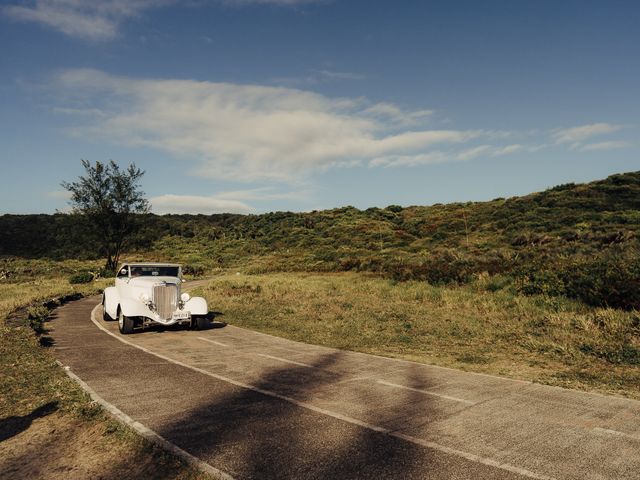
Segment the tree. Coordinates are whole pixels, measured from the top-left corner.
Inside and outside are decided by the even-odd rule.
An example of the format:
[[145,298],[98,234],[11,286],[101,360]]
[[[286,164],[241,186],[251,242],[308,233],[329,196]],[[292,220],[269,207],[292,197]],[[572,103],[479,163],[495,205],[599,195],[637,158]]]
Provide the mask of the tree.
[[113,160],[106,164],[97,161],[94,166],[88,160],[82,160],[82,164],[86,172],[86,176],[80,176],[77,182],[62,182],[61,186],[71,193],[70,203],[74,213],[82,215],[87,221],[96,235],[96,240],[107,259],[106,268],[115,272],[117,267],[120,255],[127,243],[129,236],[134,233],[140,225],[139,216],[149,212],[149,205],[140,186],[139,181],[145,172],[132,163],[126,170],[122,170]]

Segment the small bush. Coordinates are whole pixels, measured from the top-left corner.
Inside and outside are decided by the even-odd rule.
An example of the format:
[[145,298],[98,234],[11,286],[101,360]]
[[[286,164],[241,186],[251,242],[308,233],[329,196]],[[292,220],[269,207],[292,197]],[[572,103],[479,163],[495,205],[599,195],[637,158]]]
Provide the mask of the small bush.
[[191,275],[196,277],[204,275],[205,271],[205,267],[201,265],[195,264],[185,264],[187,265],[183,265],[182,270],[183,274]]
[[393,204],[386,207],[386,210],[396,213],[402,212],[403,211],[403,207],[399,205],[393,205]]
[[94,277],[92,273],[87,271],[83,271],[75,274],[70,277],[69,278],[69,283],[74,284],[79,284],[88,283],[92,281]]
[[607,346],[595,346],[588,343],[584,343],[578,347],[582,353],[600,358],[610,363],[619,364],[640,365],[640,348],[631,345]]
[[103,268],[98,271],[97,276],[99,278],[112,278],[116,276],[116,274],[114,271],[107,268]]
[[48,318],[50,313],[49,309],[43,306],[36,306],[28,308],[28,318],[29,326],[38,334],[42,334],[44,331],[44,323]]
[[606,306],[625,309],[640,309],[640,254],[636,251],[630,250],[612,249],[603,255],[590,259],[573,262],[565,268],[562,273],[567,295],[580,299],[586,303],[595,306]]
[[555,271],[547,270],[530,271],[521,275],[517,283],[517,290],[521,293],[527,295],[532,295],[541,294],[553,296],[562,295],[565,293],[565,285],[561,277]]

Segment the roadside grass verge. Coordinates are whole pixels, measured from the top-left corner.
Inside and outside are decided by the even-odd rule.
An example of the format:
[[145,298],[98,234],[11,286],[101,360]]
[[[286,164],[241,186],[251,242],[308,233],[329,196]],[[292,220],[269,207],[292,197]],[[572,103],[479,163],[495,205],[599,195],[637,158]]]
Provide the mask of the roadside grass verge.
[[[76,475],[88,478],[174,478],[189,480],[211,479],[211,477],[190,467],[179,459],[139,436],[136,432],[114,420],[65,374],[46,347],[46,343],[51,310],[60,298],[76,295],[89,296],[100,292],[113,280],[103,279],[77,285],[70,284],[66,275],[77,269],[76,265],[69,269],[66,263],[57,271],[65,277],[29,278],[28,272],[0,281],[0,436],[3,440],[0,444],[0,472],[4,471],[8,478],[65,478]],[[50,266],[34,262],[35,268],[39,271]]]
[[256,275],[221,274],[199,290],[207,298],[211,309],[221,311],[228,323],[304,342],[480,372],[529,380],[541,383],[621,395],[640,399],[640,317],[638,313],[604,308],[591,308],[579,302],[560,297],[518,295],[510,288],[495,289],[494,285],[481,278],[470,285],[455,287],[432,286],[424,282],[397,282],[364,274],[349,273],[335,274],[276,273]]

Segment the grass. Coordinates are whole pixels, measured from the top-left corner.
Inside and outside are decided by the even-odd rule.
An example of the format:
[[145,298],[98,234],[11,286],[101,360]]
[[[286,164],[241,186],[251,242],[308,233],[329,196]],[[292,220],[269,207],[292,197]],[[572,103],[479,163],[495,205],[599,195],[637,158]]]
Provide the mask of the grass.
[[[91,262],[59,262],[56,269],[56,263],[11,259],[13,270],[18,275],[0,280],[0,373],[0,420],[27,416],[38,408],[47,405],[55,405],[55,412],[45,418],[59,429],[74,429],[69,438],[90,438],[91,445],[75,445],[70,441],[68,448],[81,448],[88,459],[94,457],[90,463],[98,476],[110,471],[114,460],[120,461],[117,452],[126,452],[126,462],[131,462],[130,468],[119,463],[118,468],[130,478],[145,478],[156,475],[160,478],[207,479],[212,477],[190,468],[180,460],[145,440],[127,427],[112,419],[74,382],[64,373],[42,341],[46,338],[50,309],[56,302],[52,300],[75,294],[86,296],[100,293],[103,288],[112,283],[111,279],[101,279],[85,284],[69,284],[68,274],[80,270],[91,270],[95,265]],[[103,448],[113,449],[114,454],[105,456]],[[103,466],[95,458],[104,458]],[[17,441],[13,437],[9,442]]]
[[640,319],[637,313],[603,308],[594,308],[561,297],[519,296],[510,288],[497,288],[494,278],[480,278],[470,285],[457,287],[440,287],[421,282],[399,282],[356,273],[312,274],[299,273],[253,275],[222,274],[199,290],[208,300],[212,309],[222,311],[226,321],[232,324],[300,341],[480,372],[530,380],[542,383],[640,398]]
[[63,411],[72,411],[84,403],[83,394],[55,363],[53,358],[46,349],[41,346],[42,335],[46,335],[47,320],[49,309],[41,304],[72,294],[89,295],[98,293],[107,284],[106,280],[95,281],[89,284],[71,285],[66,278],[42,278],[14,283],[4,281],[0,283],[0,340],[0,368],[3,373],[0,382],[0,390],[4,393],[0,398],[0,416],[23,415],[28,413],[38,406],[55,400]]

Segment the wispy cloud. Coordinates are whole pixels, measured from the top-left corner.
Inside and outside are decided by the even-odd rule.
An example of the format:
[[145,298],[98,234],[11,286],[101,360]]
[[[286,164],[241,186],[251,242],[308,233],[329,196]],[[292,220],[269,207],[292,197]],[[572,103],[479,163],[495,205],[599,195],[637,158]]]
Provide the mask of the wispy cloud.
[[71,198],[71,192],[70,192],[66,190],[56,190],[54,191],[50,191],[45,193],[45,196],[52,199],[63,200],[70,200]]
[[456,156],[457,160],[467,161],[482,156],[494,157],[512,154],[524,149],[524,146],[519,144],[514,144],[503,146],[496,146],[484,144],[459,152]]
[[624,125],[617,125],[606,123],[594,123],[568,128],[562,128],[554,130],[551,134],[552,138],[556,144],[566,144],[572,150],[577,150],[582,148],[584,143],[593,137],[614,133],[624,128]]
[[320,70],[313,71],[320,76],[327,79],[344,80],[361,80],[367,78],[364,75],[348,72],[333,71],[324,69]]
[[70,108],[54,107],[53,110],[54,113],[64,114],[71,115],[96,116],[105,116],[105,114],[102,110],[95,108]]
[[255,209],[242,201],[220,198],[216,196],[199,196],[187,195],[165,194],[166,195],[156,196],[149,199],[153,212],[157,214],[179,213],[202,214],[225,213],[253,213]]
[[299,6],[311,4],[316,3],[321,3],[329,1],[327,0],[219,0],[219,2],[227,5],[238,6],[245,6],[254,4],[257,5],[267,5],[290,6]]
[[275,85],[290,87],[301,86],[311,86],[326,83],[340,81],[347,81],[362,80],[367,78],[363,75],[351,72],[334,71],[325,69],[316,70],[312,69],[306,72],[306,74],[300,76],[284,77],[276,77],[271,80]]
[[387,168],[392,167],[410,167],[449,162],[469,161],[479,157],[494,157],[512,154],[527,148],[519,144],[515,144],[504,146],[496,146],[483,144],[459,151],[455,150],[449,151],[434,151],[419,155],[394,155],[375,158],[368,163],[370,167],[382,166]]
[[79,134],[107,137],[111,141],[160,149],[193,162],[192,172],[205,177],[253,182],[267,180],[297,182],[312,172],[337,166],[360,164],[376,158],[402,157],[405,164],[422,163],[435,146],[452,146],[466,143],[475,139],[492,139],[500,136],[498,132],[478,130],[441,130],[398,127],[397,118],[419,119],[429,115],[427,110],[407,111],[391,104],[377,105],[360,98],[331,98],[308,91],[289,88],[178,80],[143,80],[112,76],[96,70],[69,70],[57,76],[57,85],[64,92],[82,96],[81,103],[105,112],[105,117],[95,118],[90,125],[76,128]]
[[250,189],[224,191],[209,195],[197,195],[165,194],[150,198],[153,212],[158,214],[177,213],[207,214],[220,213],[239,213],[243,214],[254,213],[258,210],[248,202],[259,202],[285,200],[289,200],[306,203],[309,201],[310,190],[280,191],[273,187],[261,187]]
[[133,17],[148,9],[174,3],[169,0],[37,0],[23,4],[6,5],[3,9],[3,13],[17,20],[39,23],[73,37],[94,40],[108,40],[114,38],[117,34],[120,23],[128,18]]
[[631,147],[632,146],[629,142],[623,141],[605,141],[603,142],[591,143],[584,145],[579,149],[582,151],[596,151],[611,150]]
[[121,23],[130,18],[136,16],[149,9],[175,4],[198,5],[205,5],[210,2],[232,6],[244,6],[252,4],[270,4],[284,6],[292,6],[313,3],[317,0],[206,0],[198,2],[179,0],[33,0],[4,6],[1,10],[5,15],[17,20],[38,23],[73,37],[98,41],[110,40],[116,37]]
[[246,201],[247,200],[256,200],[260,201],[271,200],[292,200],[303,201],[307,200],[310,192],[306,190],[281,192],[276,190],[272,187],[260,187],[262,188],[248,189],[244,190],[226,191],[216,194],[216,198],[223,199],[229,199]]
[[369,115],[382,121],[387,121],[392,122],[400,126],[410,126],[419,124],[423,122],[434,114],[434,111],[425,109],[413,111],[406,111],[394,104],[386,102],[381,102],[373,105],[364,110],[364,114]]

